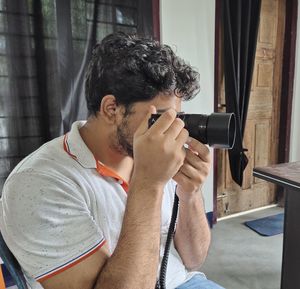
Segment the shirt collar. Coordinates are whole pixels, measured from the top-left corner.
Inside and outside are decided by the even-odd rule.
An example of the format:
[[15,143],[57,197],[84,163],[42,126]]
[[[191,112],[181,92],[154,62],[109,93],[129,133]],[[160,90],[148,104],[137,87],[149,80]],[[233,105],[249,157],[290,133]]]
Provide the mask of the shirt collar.
[[95,158],[93,154],[86,145],[81,136],[79,130],[87,121],[77,121],[72,124],[71,131],[64,136],[64,150],[75,160],[83,167],[89,169],[96,169],[99,174],[105,177],[110,177],[115,179],[123,188],[127,193],[128,189],[128,183],[114,172],[113,170],[106,166]]
[[72,126],[70,132],[65,135],[64,140],[64,148],[66,152],[82,166],[85,168],[97,168],[97,166],[95,158],[91,151],[89,149],[84,142],[79,132],[79,130],[85,123],[85,121],[77,121],[72,124]]

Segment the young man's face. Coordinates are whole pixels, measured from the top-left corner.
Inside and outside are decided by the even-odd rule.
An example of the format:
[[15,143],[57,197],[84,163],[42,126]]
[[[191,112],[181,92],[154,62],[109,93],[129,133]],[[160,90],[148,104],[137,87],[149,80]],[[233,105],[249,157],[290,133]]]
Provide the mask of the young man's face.
[[146,102],[138,102],[133,105],[130,110],[129,114],[125,116],[120,119],[117,124],[116,131],[112,139],[112,143],[113,149],[117,150],[120,153],[127,156],[133,157],[133,136],[135,132],[145,117],[149,110],[150,104],[156,107],[157,111],[163,111],[172,108],[179,112],[181,111],[181,99],[173,94],[158,94],[155,98],[150,101]]

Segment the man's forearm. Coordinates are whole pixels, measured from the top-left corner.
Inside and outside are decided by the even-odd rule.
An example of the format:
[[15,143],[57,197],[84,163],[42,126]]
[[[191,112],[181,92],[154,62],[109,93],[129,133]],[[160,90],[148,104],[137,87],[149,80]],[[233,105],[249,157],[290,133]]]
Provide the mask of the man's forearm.
[[162,192],[155,192],[156,188],[149,189],[145,190],[142,186],[133,186],[128,196],[127,205],[123,221],[123,224],[118,243],[114,252],[100,273],[99,277],[96,284],[95,289],[153,289],[155,286],[157,271],[159,260],[160,233]]
[[210,231],[206,217],[203,201],[202,194],[199,190],[199,192],[195,193],[193,197],[188,200],[181,201],[179,205],[179,213],[175,236],[174,239],[176,248],[180,255],[185,265],[189,269],[196,269],[200,267],[206,258],[210,242]]

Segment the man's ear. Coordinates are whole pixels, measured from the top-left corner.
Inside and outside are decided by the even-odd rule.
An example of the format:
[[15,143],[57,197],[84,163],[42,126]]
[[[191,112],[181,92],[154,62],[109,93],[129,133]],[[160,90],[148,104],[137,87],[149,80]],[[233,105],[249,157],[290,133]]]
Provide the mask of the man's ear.
[[116,118],[117,106],[117,104],[115,96],[111,95],[107,95],[103,97],[100,106],[100,116],[106,121],[110,123],[114,123]]

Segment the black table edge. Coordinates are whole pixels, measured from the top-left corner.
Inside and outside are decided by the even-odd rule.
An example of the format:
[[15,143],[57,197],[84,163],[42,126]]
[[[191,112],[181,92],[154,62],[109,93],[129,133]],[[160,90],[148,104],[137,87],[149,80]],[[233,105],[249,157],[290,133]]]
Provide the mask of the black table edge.
[[263,172],[257,169],[253,169],[253,176],[277,184],[290,189],[300,189],[300,185],[298,183],[291,181],[287,181],[283,178],[281,178],[265,172]]

